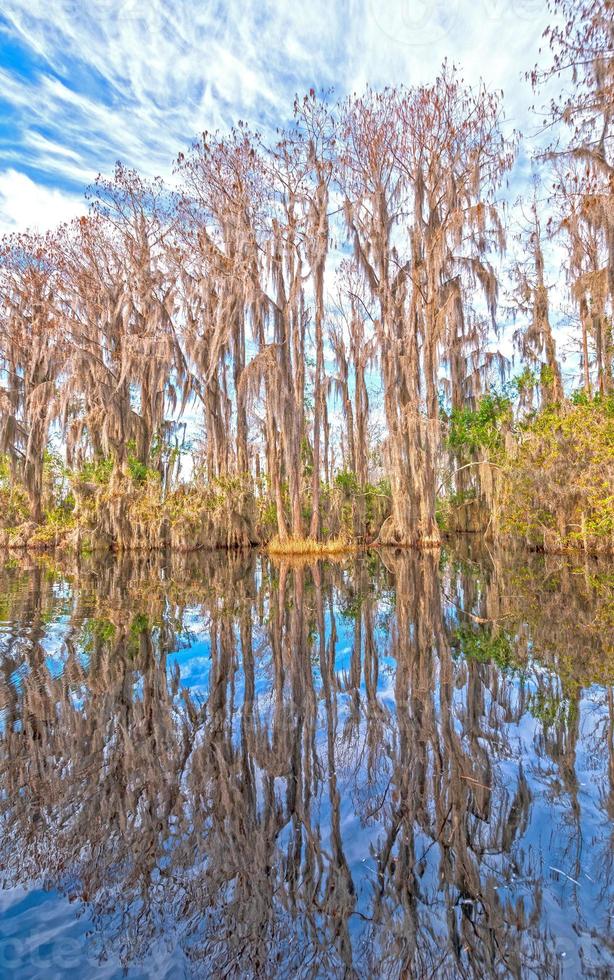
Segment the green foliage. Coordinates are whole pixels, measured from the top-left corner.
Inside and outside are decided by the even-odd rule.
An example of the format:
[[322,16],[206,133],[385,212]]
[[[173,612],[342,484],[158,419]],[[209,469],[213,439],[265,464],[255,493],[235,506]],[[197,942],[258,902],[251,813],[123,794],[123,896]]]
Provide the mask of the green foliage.
[[[136,445],[134,440],[129,440],[127,444],[127,467],[131,480],[138,485],[142,485],[151,480],[160,480],[160,475],[158,470],[150,467],[139,459],[136,453]],[[159,447],[155,441],[153,447],[155,451],[159,456]]]
[[115,635],[116,629],[113,623],[109,619],[93,617],[84,624],[83,631],[83,649],[90,654],[98,644],[102,645],[110,641]]
[[43,469],[44,479],[48,485],[58,494],[66,484],[69,473],[60,454],[48,448],[44,453],[43,462]]
[[133,619],[130,628],[130,633],[132,637],[138,637],[143,632],[150,628],[150,624],[148,616],[143,613],[137,613]]
[[444,532],[447,530],[449,522],[449,509],[446,498],[437,497],[436,501],[435,510],[435,520],[440,531]]
[[17,485],[12,479],[9,456],[5,454],[0,454],[0,523],[11,531],[15,527],[27,520],[29,515],[29,504],[27,495],[21,486]]
[[512,404],[509,398],[495,393],[491,393],[481,398],[476,409],[472,410],[468,408],[454,409],[449,417],[448,447],[459,453],[474,453],[481,449],[485,449],[492,453],[502,452],[504,446],[503,433],[504,424],[512,421]]
[[476,499],[477,493],[475,487],[450,493],[443,497],[439,496],[436,500],[435,517],[438,526],[441,531],[445,531],[449,528],[451,512],[468,502]]
[[340,613],[343,618],[347,620],[356,622],[360,618],[361,610],[367,596],[359,591],[350,593],[341,600],[340,609]]
[[517,445],[506,463],[501,497],[504,528],[509,531],[523,535],[536,543],[557,541],[561,547],[576,544],[588,545],[589,540],[607,539],[614,534],[614,396],[590,398],[585,392],[577,392],[570,402],[560,406],[547,405],[521,424]]
[[540,721],[545,730],[555,725],[566,727],[574,722],[577,717],[577,704],[562,696],[542,691],[538,691],[530,695],[528,703],[529,712],[535,719]]
[[36,529],[31,539],[32,543],[39,545],[53,545],[68,531],[76,524],[73,513],[74,501],[71,493],[70,497],[53,506],[49,507],[45,512],[43,521]]
[[303,478],[307,480],[311,478],[313,473],[313,452],[309,440],[304,436],[301,443],[301,457],[303,473]]
[[503,670],[518,669],[521,665],[515,655],[513,637],[504,630],[492,630],[485,627],[476,627],[465,625],[457,628],[453,634],[452,645],[455,656],[462,657],[482,663],[494,663]]
[[43,465],[44,507],[43,520],[34,535],[34,540],[39,544],[50,544],[55,542],[60,535],[71,528],[74,524],[73,512],[75,505],[75,500],[70,481],[70,472],[59,454],[48,449],[45,453]]
[[370,534],[377,533],[383,522],[390,512],[392,497],[390,482],[389,478],[384,478],[376,484],[367,483],[365,487],[366,523]]
[[74,498],[70,494],[66,499],[59,504],[48,509],[45,513],[45,520],[44,522],[47,527],[62,530],[73,525],[72,510],[74,506]]
[[527,392],[534,390],[538,384],[538,380],[534,372],[527,366],[523,370],[520,374],[513,379],[511,383],[512,388],[521,396]]
[[323,488],[322,502],[328,506],[332,518],[336,506],[340,533],[348,539],[355,536],[360,527],[360,533],[366,532],[370,536],[377,532],[390,511],[391,499],[390,481],[385,478],[376,484],[367,483],[362,487],[355,472],[343,470],[335,475],[332,486]]
[[148,474],[148,467],[136,457],[129,454],[127,462],[128,470],[131,478],[135,483],[142,484],[146,481]]
[[258,522],[267,538],[272,536],[277,531],[277,508],[275,502],[269,499],[264,498],[259,501]]
[[127,461],[128,470],[132,481],[141,486],[149,480],[159,480],[159,473],[142,462],[136,456],[129,454]]
[[77,475],[81,482],[93,483],[100,486],[105,486],[109,484],[114,465],[112,456],[106,456],[90,461],[85,462],[82,466]]
[[607,418],[614,418],[614,393],[610,393],[606,395],[598,393],[592,396],[582,388],[572,393],[570,400],[574,406],[598,406]]
[[550,388],[554,383],[555,377],[554,372],[550,366],[543,364],[540,369],[540,383],[543,388]]
[[352,471],[348,470],[344,470],[335,475],[334,481],[334,485],[343,492],[347,496],[358,494],[360,491],[358,480],[356,474]]

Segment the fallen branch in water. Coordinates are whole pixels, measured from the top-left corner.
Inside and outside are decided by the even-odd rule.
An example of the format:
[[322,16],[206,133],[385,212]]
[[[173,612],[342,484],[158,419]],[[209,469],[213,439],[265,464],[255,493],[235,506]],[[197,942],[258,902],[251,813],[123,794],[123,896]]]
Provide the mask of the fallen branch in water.
[[494,618],[487,618],[478,616],[463,609],[455,602],[449,594],[442,590],[442,594],[447,601],[459,612],[466,616],[476,623],[481,624],[497,623],[505,619],[509,619],[512,615],[511,613],[506,614],[506,615]]

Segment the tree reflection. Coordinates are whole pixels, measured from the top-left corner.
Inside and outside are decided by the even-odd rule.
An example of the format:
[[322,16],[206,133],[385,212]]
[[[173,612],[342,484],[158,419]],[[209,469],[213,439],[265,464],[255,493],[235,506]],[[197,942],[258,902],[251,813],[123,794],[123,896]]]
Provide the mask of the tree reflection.
[[[333,563],[271,563],[252,554],[88,562],[67,571],[41,566],[6,568],[2,574],[1,866],[4,886],[42,880],[90,911],[101,956],[113,951],[125,965],[143,958],[157,936],[180,946],[197,975],[400,976],[559,976],[562,938],[575,935],[584,974],[607,976],[613,948],[607,908],[612,897],[611,820],[614,772],[611,649],[607,646],[608,582],[599,565],[572,571],[558,559],[522,561],[467,552],[439,561],[434,555],[390,552]],[[198,685],[180,675],[197,651],[202,660]],[[565,887],[564,930],[551,908]],[[587,789],[579,775],[590,768],[592,783]]]

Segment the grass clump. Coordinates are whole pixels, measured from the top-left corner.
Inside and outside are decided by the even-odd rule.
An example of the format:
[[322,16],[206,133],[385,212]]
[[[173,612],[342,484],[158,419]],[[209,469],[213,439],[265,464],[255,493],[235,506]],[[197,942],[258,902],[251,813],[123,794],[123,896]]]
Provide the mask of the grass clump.
[[358,546],[345,538],[338,537],[320,541],[307,537],[296,538],[291,537],[283,539],[276,536],[267,544],[267,552],[272,555],[297,556],[323,556],[327,555],[354,552],[358,550]]

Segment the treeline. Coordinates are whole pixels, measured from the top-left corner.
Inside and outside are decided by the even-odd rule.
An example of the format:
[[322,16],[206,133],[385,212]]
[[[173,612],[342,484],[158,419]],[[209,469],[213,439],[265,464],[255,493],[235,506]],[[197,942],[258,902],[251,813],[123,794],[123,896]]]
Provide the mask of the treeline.
[[[52,541],[67,527],[86,528],[89,540],[124,547],[169,543],[180,546],[339,539],[426,546],[438,543],[450,505],[476,501],[477,524],[505,528],[508,460],[522,464],[522,452],[509,451],[538,412],[565,420],[577,408],[566,401],[550,311],[550,275],[543,248],[554,238],[566,255],[557,289],[569,299],[584,395],[605,422],[598,452],[599,509],[608,495],[613,377],[614,198],[610,116],[614,97],[611,1],[553,4],[563,28],[550,31],[553,68],[531,78],[535,87],[560,71],[574,75],[573,93],[550,107],[550,121],[565,145],[553,148],[542,161],[553,181],[546,212],[537,193],[524,208],[519,261],[508,251],[508,226],[498,197],[515,160],[519,138],[503,131],[501,94],[469,86],[446,64],[433,85],[373,91],[334,102],[313,92],[295,102],[293,125],[270,141],[242,124],[226,135],[204,133],[177,161],[172,188],[118,165],[112,178],[95,181],[88,215],[47,235],[12,235],[2,241],[0,260],[0,484],[7,537],[17,543]],[[516,341],[526,367],[515,385],[521,396],[515,416],[491,385],[506,361],[491,345],[499,296],[498,268],[507,268],[515,286],[509,304],[520,315]],[[583,506],[582,491],[547,515],[537,487],[525,490],[540,515],[536,526],[567,540]],[[611,541],[611,531],[589,508],[584,544],[597,528]]]

